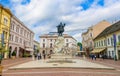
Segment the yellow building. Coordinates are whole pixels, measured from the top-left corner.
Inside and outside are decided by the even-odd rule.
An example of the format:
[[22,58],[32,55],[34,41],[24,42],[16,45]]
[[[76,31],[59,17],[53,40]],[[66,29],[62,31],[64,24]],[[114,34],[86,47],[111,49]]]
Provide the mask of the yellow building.
[[95,53],[99,58],[101,54],[103,56],[105,56],[103,57],[117,60],[119,59],[120,61],[120,21],[117,22],[108,27],[102,32],[94,39],[95,47],[91,53]]
[[4,7],[1,5],[0,6],[0,44],[4,43],[3,44],[3,46],[5,46],[6,51],[8,48],[9,35],[10,31],[10,22],[12,14],[9,9]]

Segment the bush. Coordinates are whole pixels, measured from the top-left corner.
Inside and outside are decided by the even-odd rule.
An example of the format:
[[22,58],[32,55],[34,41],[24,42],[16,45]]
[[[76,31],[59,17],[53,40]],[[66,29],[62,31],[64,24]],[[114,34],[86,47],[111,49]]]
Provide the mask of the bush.
[[12,53],[12,56],[16,56],[16,52],[14,50]]
[[22,56],[25,57],[31,57],[31,55],[26,53]]
[[117,45],[120,45],[120,42],[118,42]]

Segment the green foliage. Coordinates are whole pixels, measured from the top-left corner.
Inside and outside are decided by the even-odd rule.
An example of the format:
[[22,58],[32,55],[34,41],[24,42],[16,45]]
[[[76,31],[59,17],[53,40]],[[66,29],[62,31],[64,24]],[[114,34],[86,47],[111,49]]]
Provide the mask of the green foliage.
[[31,55],[27,53],[26,53],[22,56],[25,57],[31,57]]
[[12,56],[16,56],[16,52],[14,50],[12,53]]
[[1,43],[0,45],[0,53],[6,52],[5,47],[2,47]]
[[117,45],[120,45],[120,42],[118,42]]
[[80,42],[77,43],[78,46],[82,46],[82,43]]

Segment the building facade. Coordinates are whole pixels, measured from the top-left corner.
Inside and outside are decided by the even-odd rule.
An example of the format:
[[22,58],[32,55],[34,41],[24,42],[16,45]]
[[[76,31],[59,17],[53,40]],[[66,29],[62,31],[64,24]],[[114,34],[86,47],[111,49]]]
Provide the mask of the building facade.
[[[41,36],[40,37],[40,52],[44,51],[47,53],[45,54],[50,54],[54,52],[54,45],[58,37],[58,34],[56,33],[48,33],[50,34],[45,34]],[[68,35],[69,34],[63,34],[65,44],[64,42],[64,49],[67,50],[72,51],[72,52],[74,55],[76,50],[77,52],[77,42],[73,37]]]
[[0,6],[0,42],[1,46],[0,47],[5,47],[5,50],[7,50],[6,52],[4,52],[3,56],[4,54],[4,58],[8,58],[7,57],[8,47],[9,38],[10,28],[10,23],[12,14],[9,9],[4,7],[1,5]]
[[86,53],[87,56],[89,56],[91,50],[92,51],[94,48],[94,43],[93,39],[98,35],[106,28],[111,25],[110,24],[110,23],[104,20],[100,22],[95,25],[88,28],[87,32],[82,33],[82,41],[83,49]]
[[[103,54],[101,55],[106,55],[108,59],[109,58],[114,58],[116,54],[117,59],[120,59],[120,21],[119,21],[113,24],[107,28],[100,34],[94,39],[95,44],[95,48],[92,52],[92,53],[96,53],[98,55]],[[100,50],[98,52],[98,49],[102,49]]]
[[33,41],[34,35],[34,33],[23,24],[17,17],[13,16],[12,15],[11,21],[10,34],[9,47],[10,51],[9,56],[9,58],[11,54],[14,50],[16,53],[16,57],[22,57],[26,55],[27,54],[28,56],[28,54],[32,55],[33,53],[33,43],[34,39]]

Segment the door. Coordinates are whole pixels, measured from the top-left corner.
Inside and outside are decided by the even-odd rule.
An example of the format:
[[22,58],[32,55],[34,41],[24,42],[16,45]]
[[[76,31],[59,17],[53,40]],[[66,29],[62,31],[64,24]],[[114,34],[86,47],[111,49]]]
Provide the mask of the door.
[[120,50],[118,50],[118,55],[120,61]]

